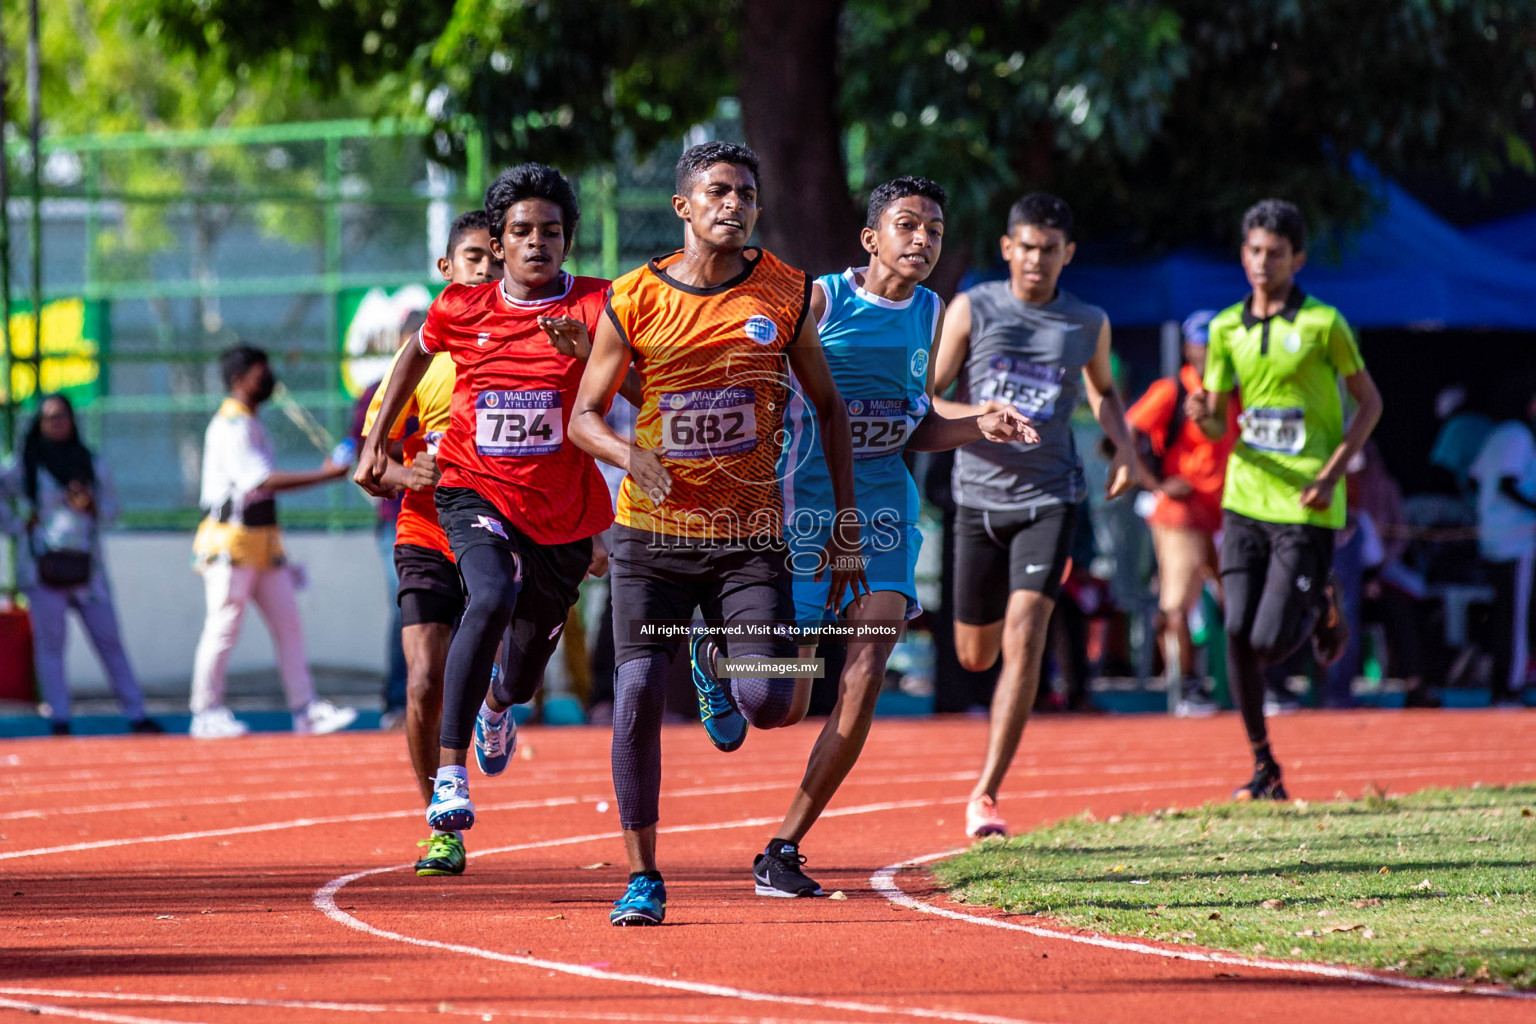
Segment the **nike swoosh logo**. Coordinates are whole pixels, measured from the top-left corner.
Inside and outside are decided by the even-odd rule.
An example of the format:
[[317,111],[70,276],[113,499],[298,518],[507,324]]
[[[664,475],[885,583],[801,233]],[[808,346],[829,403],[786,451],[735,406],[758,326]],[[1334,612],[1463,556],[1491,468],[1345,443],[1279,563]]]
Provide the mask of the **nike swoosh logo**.
[[1025,568],[1026,574],[1032,574],[1046,570],[1049,566],[1046,564],[1027,564]]

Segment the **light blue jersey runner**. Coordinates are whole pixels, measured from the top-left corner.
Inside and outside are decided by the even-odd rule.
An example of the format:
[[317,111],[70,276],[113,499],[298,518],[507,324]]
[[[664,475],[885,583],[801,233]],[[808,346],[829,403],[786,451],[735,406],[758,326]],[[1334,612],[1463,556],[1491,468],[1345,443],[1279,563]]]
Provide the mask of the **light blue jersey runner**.
[[[912,579],[921,538],[916,526],[921,506],[917,488],[901,456],[909,438],[930,408],[926,390],[929,354],[941,305],[936,293],[919,286],[911,298],[897,302],[874,295],[859,287],[854,268],[840,274],[823,276],[815,282],[827,296],[827,308],[817,326],[832,376],[848,411],[854,461],[855,496],[863,530],[863,551],[869,562],[865,572],[873,590],[899,590],[917,602]],[[778,464],[785,506],[785,535],[796,567],[796,612],[800,615],[807,569],[826,542],[836,507],[814,412],[796,386],[785,419],[786,440]],[[824,601],[826,576],[819,587]]]

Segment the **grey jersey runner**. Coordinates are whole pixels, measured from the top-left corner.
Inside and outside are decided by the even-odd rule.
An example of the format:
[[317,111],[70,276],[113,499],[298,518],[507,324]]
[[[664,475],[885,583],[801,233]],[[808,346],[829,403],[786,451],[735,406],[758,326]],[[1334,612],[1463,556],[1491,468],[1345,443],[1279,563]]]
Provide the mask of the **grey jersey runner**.
[[959,377],[956,400],[976,404],[992,399],[1011,403],[1032,420],[1041,438],[1039,444],[975,442],[956,451],[952,481],[955,503],[975,509],[994,511],[1027,509],[1065,503],[1076,504],[1086,498],[1086,487],[1069,420],[1084,393],[1082,370],[1094,354],[1106,313],[1061,290],[1051,302],[1037,306],[1017,299],[1006,280],[981,284],[967,291],[971,306],[971,338],[967,358]]

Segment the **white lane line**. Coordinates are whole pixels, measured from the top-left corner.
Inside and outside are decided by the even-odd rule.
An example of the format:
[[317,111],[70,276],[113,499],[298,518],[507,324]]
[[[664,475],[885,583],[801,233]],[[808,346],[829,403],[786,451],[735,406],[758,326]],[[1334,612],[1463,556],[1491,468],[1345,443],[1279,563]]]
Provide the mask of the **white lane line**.
[[192,1024],[182,1020],[169,1020],[162,1018],[152,1018],[36,1003],[0,998],[0,1008],[14,1009],[36,1015],[57,1016],[119,1024]]
[[[219,796],[76,806],[38,808],[0,813],[0,820],[27,819],[52,819],[64,814],[111,813],[134,810],[151,810],[183,807],[234,805],[257,801],[277,801],[307,799],[330,799],[353,796],[404,796],[410,793],[407,782],[398,785],[366,788],[309,790],[273,793],[235,794]],[[720,795],[786,787],[792,783],[784,782],[747,784],[731,787],[712,787],[677,790],[664,793],[665,797],[686,797],[704,795]],[[855,779],[849,784],[882,785],[894,782],[934,782],[970,780],[975,773],[952,773],[941,775],[912,776],[899,779]],[[518,779],[518,785],[525,786],[538,782],[569,787],[611,781],[611,775],[540,779]],[[759,776],[761,772],[743,773],[745,777]],[[380,816],[397,815],[402,812],[383,812]],[[609,797],[591,797],[586,800],[593,801]]]
[[[0,987],[0,994],[49,998],[114,1000],[172,1005],[256,1007],[363,1013],[424,1013],[422,1004],[343,1003],[318,1001],[253,999],[237,997],[83,991],[18,987]],[[836,1020],[824,1019],[704,1015],[668,1013],[665,1019],[674,1024],[853,1024],[846,1018]],[[548,1021],[551,1012],[543,1009],[521,1009],[496,1006],[482,1010],[441,1005],[431,1013],[482,1018],[529,1018]],[[603,1011],[579,1011],[561,1005],[559,1012],[561,1019],[590,1020],[612,1022],[649,1022],[658,1020],[657,1014],[638,1014]]]
[[[1440,776],[1451,762],[1471,774],[1483,763],[1503,776],[1512,770],[1524,777],[1536,772],[1536,762],[1513,759],[1529,757],[1529,751],[1482,750],[1434,755],[1437,768],[1424,768],[1424,753],[1402,754],[1406,761],[1395,764],[1379,751],[1369,756],[1370,770],[1353,772],[1321,771],[1329,766],[1342,767],[1364,759],[1332,753],[1295,759],[1291,764],[1292,782],[1322,779],[1380,781],[1389,786],[1398,779]],[[136,789],[162,789],[181,783],[187,766],[183,764],[171,774],[112,779],[103,772],[62,773],[63,779],[79,774],[108,781],[59,783],[61,774],[44,773],[50,784],[33,785],[22,778],[7,776],[15,797],[30,797],[56,793],[119,792]],[[357,776],[356,765],[343,772],[317,771],[300,764],[285,765],[247,765],[241,781],[249,785],[289,782],[297,776],[312,784],[354,781]],[[88,807],[46,807],[1,813],[0,820],[53,817],[63,814],[147,810],[162,806],[176,806],[186,801],[138,801],[130,803],[93,805]],[[1071,758],[1024,756],[1014,763],[1015,782],[1083,774],[1081,767]],[[607,782],[609,774],[561,775],[589,762],[561,763],[561,773],[541,769],[519,777],[519,784],[562,786]],[[1093,775],[1150,775],[1169,768],[1166,760],[1093,765]],[[1241,763],[1231,758],[1184,758],[1178,765],[1184,770],[1220,771],[1230,765],[1235,772]],[[900,770],[910,762],[873,760],[859,764],[862,771],[848,781],[857,785],[859,776]],[[700,774],[716,782],[733,777],[753,778],[777,766],[757,763],[753,772],[720,772],[711,766]],[[244,798],[198,798],[209,805],[243,799],[307,799],[308,794],[295,793],[291,794],[257,794]],[[250,767],[271,768],[273,775],[250,775]],[[971,780],[975,773],[956,773],[943,779]],[[402,774],[402,784],[391,792],[409,793],[409,785]],[[359,763],[401,764],[397,758]],[[333,767],[334,759],[323,763],[323,767]],[[923,775],[918,782],[937,778]]]
[[[339,824],[424,815],[420,808],[407,810],[381,811],[362,814],[296,819],[227,828],[93,841],[0,853],[0,860],[5,860],[144,844],[261,833],[320,825]],[[1218,784],[1208,779],[1202,779],[1023,793],[1009,799],[1039,799],[1171,789],[1207,788]],[[609,800],[607,796],[566,797],[485,805],[480,808],[481,812],[552,807]],[[775,782],[742,787],[710,787],[663,793],[663,799],[678,796],[704,796],[787,788],[793,783]],[[907,781],[953,781],[952,775],[910,776]],[[947,799],[920,803],[913,806],[957,802]],[[868,784],[886,785],[889,780],[870,780]],[[962,774],[959,778],[969,780],[972,774]],[[836,811],[827,811],[822,817],[835,815]],[[771,824],[782,819],[763,819]]]
[[41,808],[0,813],[0,820],[29,819],[53,819],[65,814],[115,813],[126,811],[162,809],[180,807],[229,805],[260,801],[273,801],[383,795],[400,797],[406,789],[401,785],[385,787],[299,791],[275,793],[234,794],[214,797],[195,797],[170,800],[140,801],[106,804]]
[[[365,788],[305,790],[301,791],[242,793],[219,796],[89,805],[40,808],[0,813],[0,820],[54,818],[64,814],[99,813],[114,813],[129,810],[148,810],[195,806],[215,806],[253,802],[310,799],[331,799],[347,796],[415,796],[407,781],[396,785]],[[610,781],[611,775],[547,779],[548,784],[568,787]],[[534,784],[534,780],[519,779],[518,784],[522,789]],[[346,777],[356,777],[353,772]],[[241,779],[243,785],[249,780]]]
[[1439,994],[1466,994],[1523,999],[1536,999],[1536,993],[1503,988],[1465,986],[1452,983],[1399,977],[1367,970],[1307,962],[1249,958],[1233,954],[1156,946],[1147,943],[1092,934],[1080,934],[965,913],[921,901],[903,891],[894,879],[900,871],[964,853],[965,849],[959,848],[913,858],[882,868],[871,876],[870,884],[877,892],[896,905],[968,924],[1026,933],[1036,937],[1070,942],[1144,955],[1288,973],[1298,973]]
[[[373,937],[596,980],[633,984],[729,999],[923,1019],[970,1022],[974,1024],[1031,1024],[1021,1019],[943,1009],[907,1007],[756,991],[718,984],[627,973],[405,935],[373,926],[337,907],[335,897],[342,888],[359,879],[405,869],[411,864],[399,864],[360,871],[333,879],[314,893],[313,906],[335,922]],[[470,856],[486,856],[501,853],[546,848],[621,838],[622,832],[611,831],[580,836],[566,837],[478,851]],[[658,833],[675,834],[762,826],[781,822],[779,816],[658,828]],[[911,800],[868,804],[827,811],[822,817],[839,817],[937,805],[941,800]]]
[[[424,817],[424,812],[420,807],[402,811],[380,811],[358,814],[298,819],[219,829],[96,841],[0,853],[0,860],[5,860],[87,850],[114,848],[133,845],[250,834],[322,825],[375,821],[383,818]],[[532,801],[522,801],[485,806],[481,810],[502,810],[543,808],[581,803],[581,798],[571,796]]]
[[[218,829],[93,841],[16,851],[0,852],[0,861],[63,853],[113,848],[143,844],[261,833],[322,825],[353,823],[391,818],[409,818],[423,813],[419,808],[391,810],[341,816],[306,818]],[[1224,793],[1220,779],[1167,780],[1104,786],[1029,791],[1007,794],[1010,801],[1055,799],[1155,791],[1215,788]],[[788,780],[750,785],[695,788],[663,792],[663,798],[720,795],[781,789],[792,785]],[[609,795],[576,797],[572,796],[484,805],[480,811],[519,810],[608,801]],[[845,788],[857,785],[889,785],[894,782],[923,783],[972,780],[974,773],[949,773],[891,778],[852,777],[844,783]],[[1328,776],[1328,778],[1380,779],[1382,772]],[[1426,769],[1419,772],[1398,772],[1399,776],[1444,774],[1434,769]],[[1301,774],[1292,778],[1293,783],[1315,781],[1315,777]]]

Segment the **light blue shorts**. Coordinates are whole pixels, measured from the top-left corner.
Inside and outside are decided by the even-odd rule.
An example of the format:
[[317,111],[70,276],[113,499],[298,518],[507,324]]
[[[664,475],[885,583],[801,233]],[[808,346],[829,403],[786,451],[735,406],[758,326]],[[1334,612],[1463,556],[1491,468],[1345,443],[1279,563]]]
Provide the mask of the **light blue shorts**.
[[[914,618],[922,612],[915,585],[915,571],[922,542],[922,535],[916,524],[901,524],[863,532],[862,554],[866,560],[865,573],[871,592],[890,591],[903,594],[907,598],[906,619]],[[791,564],[794,569],[793,590],[796,623],[804,629],[835,621],[854,598],[852,591],[845,591],[842,600],[843,607],[835,612],[825,607],[830,588],[830,572],[824,572],[819,582],[813,578],[824,547],[830,535],[829,531],[805,537],[785,537],[791,548]]]

